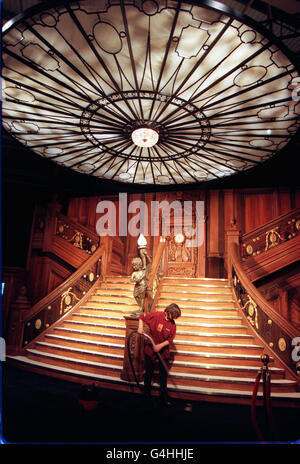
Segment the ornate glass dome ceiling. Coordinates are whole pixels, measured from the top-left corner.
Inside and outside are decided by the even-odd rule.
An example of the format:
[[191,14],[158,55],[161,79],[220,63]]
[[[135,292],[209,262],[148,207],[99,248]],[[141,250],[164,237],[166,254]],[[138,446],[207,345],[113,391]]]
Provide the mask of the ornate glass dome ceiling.
[[[8,132],[36,153],[62,165],[97,177],[132,183],[149,184],[185,184],[219,178],[248,169],[268,159],[286,145],[298,128],[300,103],[291,96],[299,75],[292,63],[269,33],[263,32],[250,20],[214,1],[187,2],[142,0],[85,0],[62,4],[55,2],[33,9],[5,25],[3,39],[3,125]],[[133,142],[132,135],[139,128],[154,129],[159,139],[153,146],[139,146]]]

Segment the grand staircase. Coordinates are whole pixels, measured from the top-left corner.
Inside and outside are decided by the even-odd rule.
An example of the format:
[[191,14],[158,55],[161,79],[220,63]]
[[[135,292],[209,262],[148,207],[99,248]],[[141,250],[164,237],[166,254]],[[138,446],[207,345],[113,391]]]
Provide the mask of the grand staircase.
[[[177,332],[174,344],[171,348],[172,362],[168,386],[171,395],[193,399],[250,402],[255,378],[262,365],[260,357],[264,352],[263,343],[256,344],[253,334],[237,308],[227,280],[223,279],[189,278],[163,277],[161,281],[160,296],[155,310],[163,311],[169,303],[175,302],[181,307],[182,315],[177,321]],[[123,366],[125,338],[125,316],[137,309],[133,294],[133,285],[128,276],[110,276],[100,283],[87,302],[53,327],[48,329],[36,342],[27,349],[24,356],[14,356],[14,361],[26,365],[30,368],[82,382],[93,382],[103,387],[132,391],[139,391],[134,384],[121,380],[120,376]],[[272,398],[277,402],[300,401],[300,394],[297,390],[297,382],[289,378],[277,359],[270,360]],[[262,397],[262,385],[258,395]]]

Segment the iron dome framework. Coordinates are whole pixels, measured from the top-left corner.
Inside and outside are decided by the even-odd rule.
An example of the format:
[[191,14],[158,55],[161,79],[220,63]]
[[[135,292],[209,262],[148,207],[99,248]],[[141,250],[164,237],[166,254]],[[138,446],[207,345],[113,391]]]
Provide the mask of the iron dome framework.
[[[282,149],[296,133],[299,126],[300,101],[292,96],[300,80],[298,70],[272,34],[244,16],[214,1],[110,0],[84,0],[80,1],[43,3],[6,24],[3,31],[3,90],[2,121],[6,130],[34,152],[59,164],[97,177],[138,184],[186,184],[224,177],[260,164]],[[132,132],[141,127],[154,129],[159,135],[159,141],[152,147],[139,147],[132,142]]]

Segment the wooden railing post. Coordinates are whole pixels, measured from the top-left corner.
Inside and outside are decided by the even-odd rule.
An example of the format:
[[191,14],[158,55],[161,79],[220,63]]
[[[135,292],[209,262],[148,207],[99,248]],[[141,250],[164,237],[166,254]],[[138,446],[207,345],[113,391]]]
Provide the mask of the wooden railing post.
[[145,313],[151,312],[154,308],[158,298],[159,294],[159,280],[161,276],[160,273],[160,268],[162,275],[164,270],[164,252],[166,248],[166,241],[164,237],[161,237],[157,251],[154,259],[152,265],[151,271],[149,275],[149,280],[145,299],[144,310]]
[[7,334],[6,343],[6,351],[8,355],[15,355],[19,354],[22,350],[23,329],[24,329],[23,323],[25,315],[31,307],[30,303],[27,296],[27,289],[24,284],[19,290],[19,294],[15,302],[11,305],[9,317]]
[[105,237],[101,237],[101,241],[104,247],[104,251],[102,259],[101,272],[101,273],[104,279],[107,275],[109,275],[111,265],[112,249],[112,244],[113,238],[110,236],[103,236]]
[[42,248],[44,252],[51,251],[53,238],[55,235],[56,231],[57,213],[59,213],[61,209],[61,205],[54,199],[48,206],[46,216],[45,226],[43,240],[43,244]]
[[[120,376],[121,379],[130,382],[135,382],[136,379],[139,382],[143,380],[144,366],[144,338],[137,333],[138,325],[138,317],[130,316],[125,316],[126,332],[126,337],[124,354],[123,365],[123,369]],[[132,367],[134,369],[133,373]]]
[[225,269],[227,272],[227,277],[231,282],[232,276],[232,266],[231,255],[230,251],[232,244],[235,244],[239,246],[240,236],[240,231],[236,229],[231,229],[226,231],[226,258],[224,263],[225,265]]

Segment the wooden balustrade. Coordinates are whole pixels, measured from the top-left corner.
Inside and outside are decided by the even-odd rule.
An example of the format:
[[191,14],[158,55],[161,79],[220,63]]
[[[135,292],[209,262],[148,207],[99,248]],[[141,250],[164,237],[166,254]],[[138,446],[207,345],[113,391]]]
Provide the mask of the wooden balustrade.
[[[47,210],[43,209],[37,208],[34,219],[30,247],[30,253],[35,249],[39,249],[44,253],[51,253],[67,262],[75,268],[79,267],[86,258],[95,252],[100,245],[100,238],[96,232],[80,224],[73,221],[69,218],[60,213],[60,205],[55,202],[49,204]],[[28,258],[28,267],[30,267],[30,255]]]
[[82,250],[88,254],[93,254],[99,246],[99,237],[95,230],[94,232],[86,227],[69,220],[69,218],[61,214],[57,214],[56,219],[56,228],[55,235],[65,240],[76,248]]
[[282,215],[258,228],[246,234],[242,235],[240,251],[244,269],[251,280],[254,281],[280,269],[299,260],[300,250],[300,207]]
[[29,309],[17,309],[13,310],[7,338],[7,350],[8,354],[16,354],[21,352],[38,336],[51,325],[51,326],[72,310],[74,310],[87,299],[91,288],[101,276],[102,278],[109,273],[109,269],[111,258],[111,237],[103,237],[101,241],[101,245],[68,279]]
[[229,278],[232,285],[234,295],[237,302],[243,312],[244,317],[259,339],[263,340],[267,345],[273,356],[277,357],[285,366],[287,371],[293,379],[300,375],[300,361],[299,363],[300,350],[298,346],[300,342],[299,334],[295,328],[272,307],[264,298],[248,278],[242,266],[238,242],[231,240],[228,244],[228,267],[230,266]]
[[155,257],[152,263],[151,271],[149,274],[149,279],[145,301],[145,305],[144,310],[145,313],[151,312],[155,308],[159,295],[159,283],[162,276],[164,272],[164,262],[166,246],[166,241],[164,237],[161,237],[157,250]]

